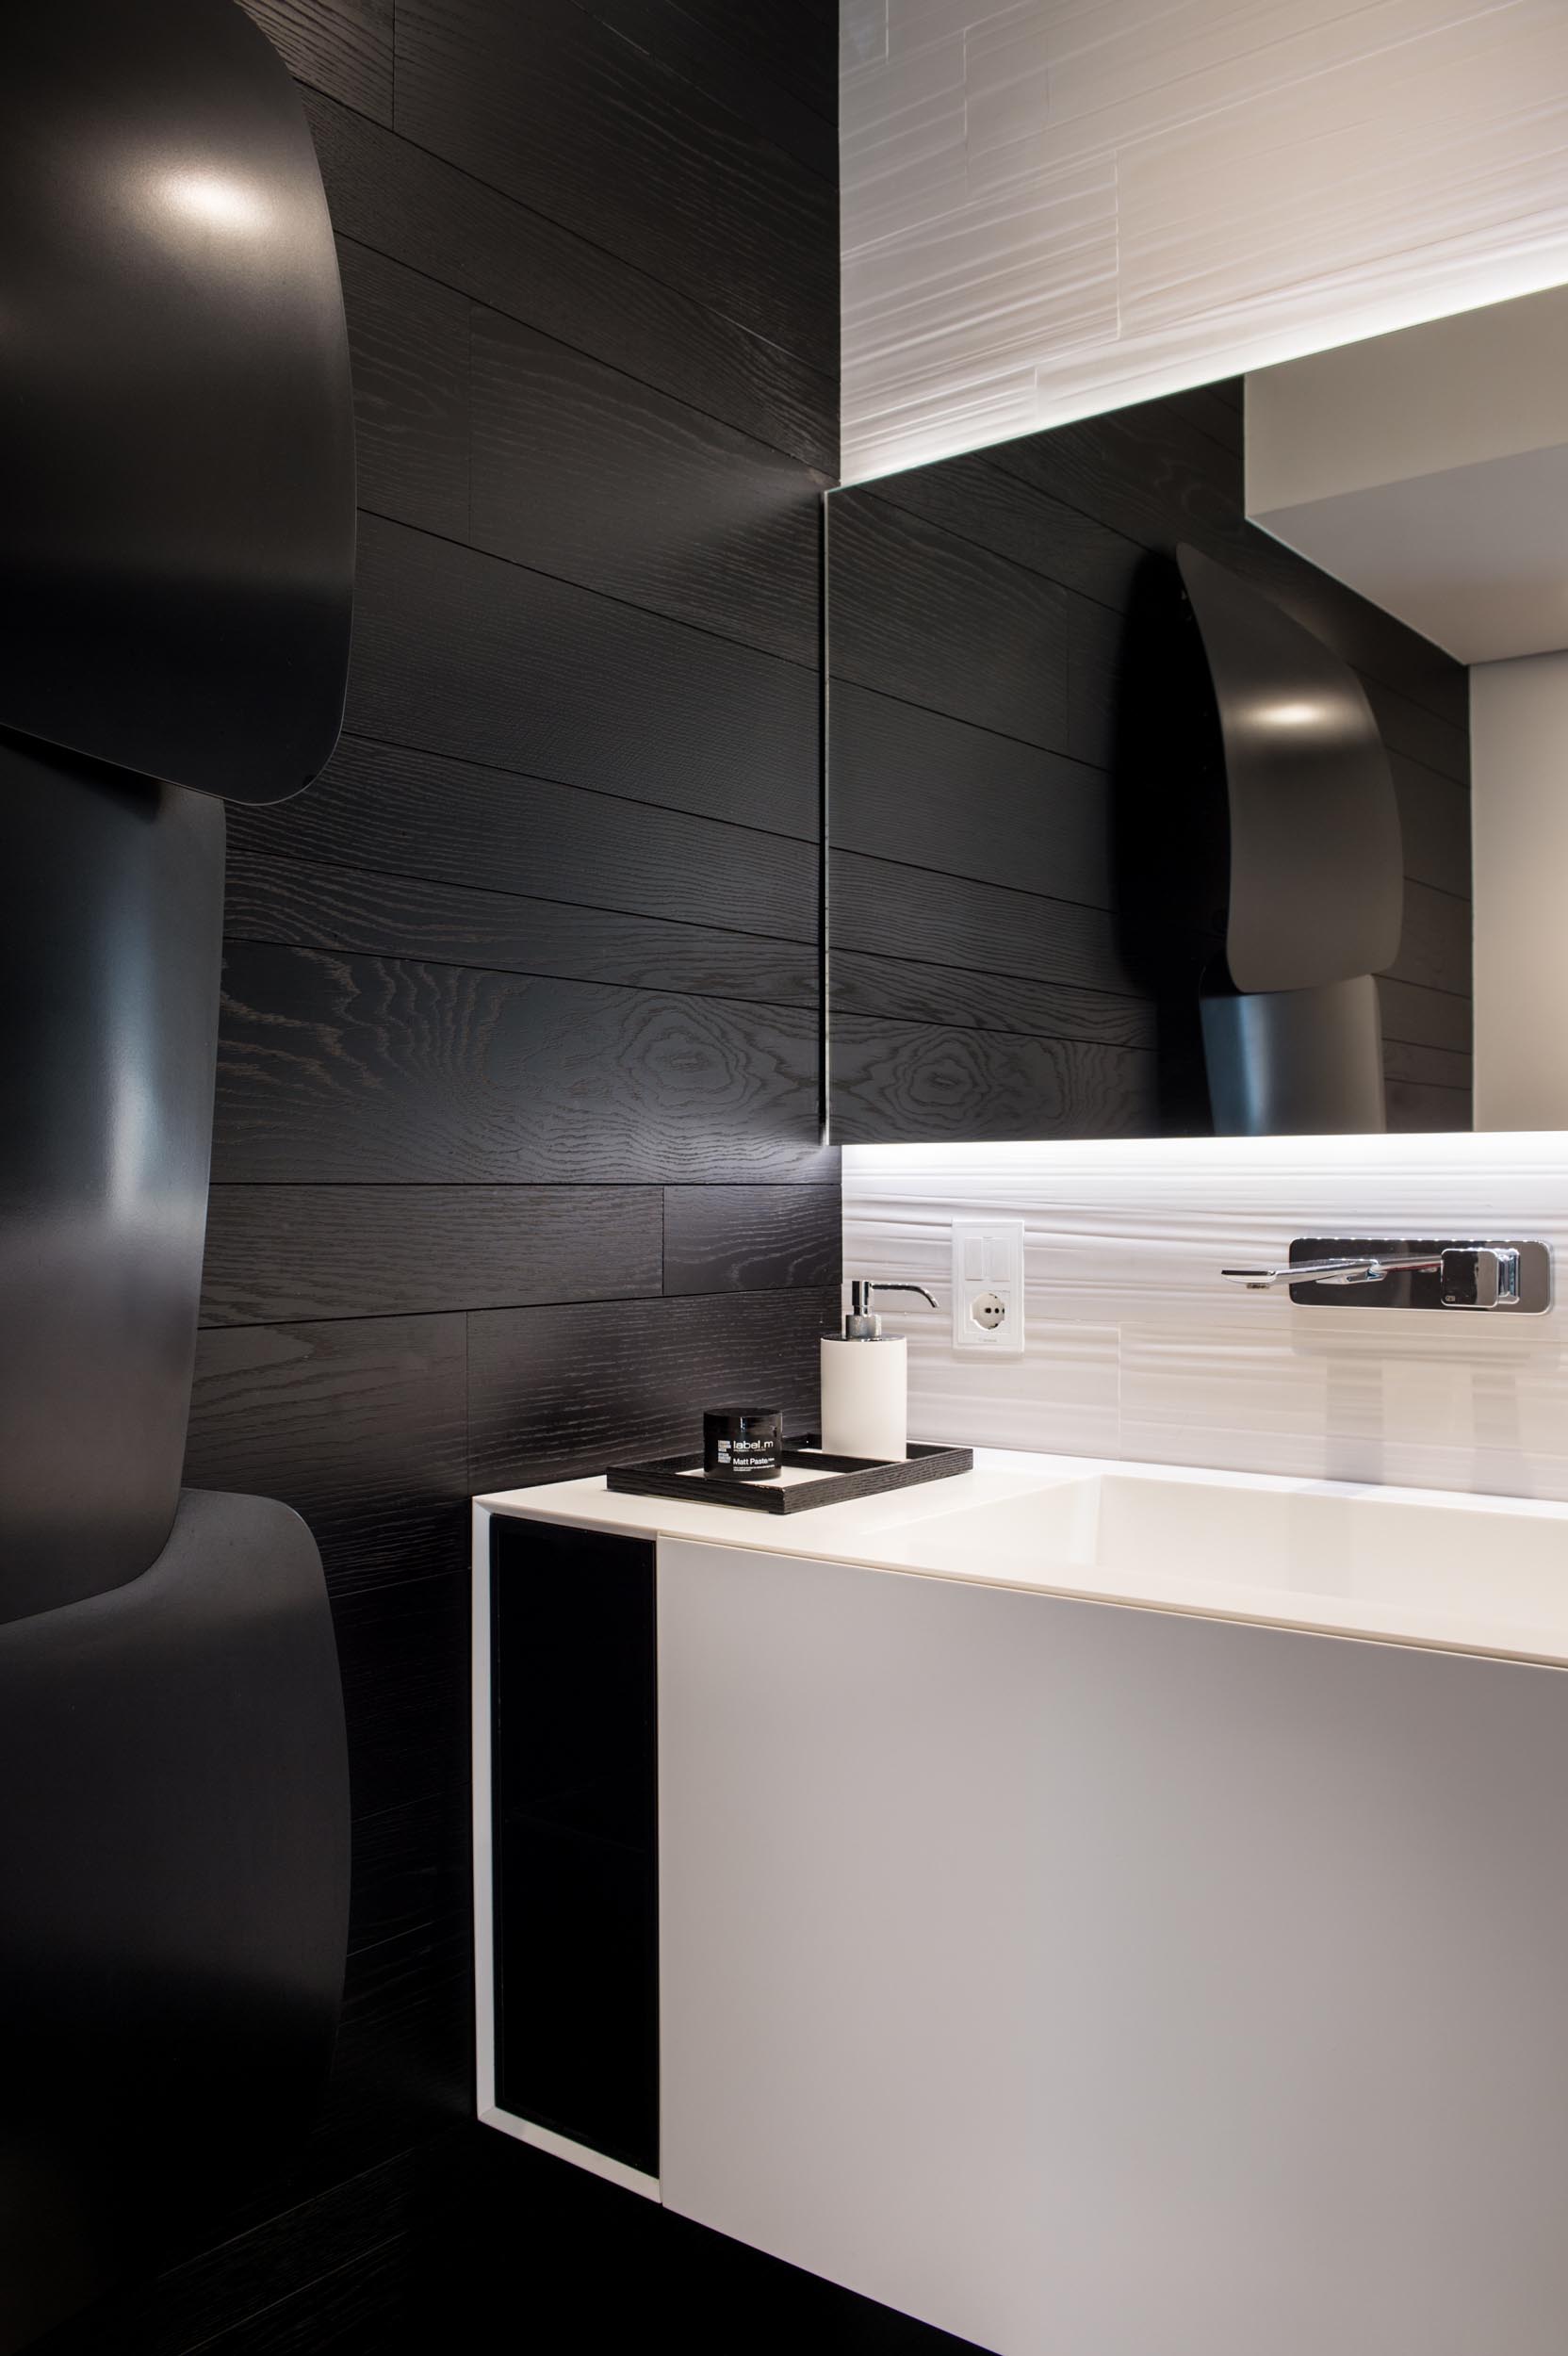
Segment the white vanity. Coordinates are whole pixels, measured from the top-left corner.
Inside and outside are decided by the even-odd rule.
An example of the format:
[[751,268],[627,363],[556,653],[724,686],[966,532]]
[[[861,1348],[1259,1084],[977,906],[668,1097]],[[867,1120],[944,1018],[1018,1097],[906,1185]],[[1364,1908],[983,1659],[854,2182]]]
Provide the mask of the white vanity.
[[476,1846],[482,2115],[701,2221],[1007,2356],[1560,2356],[1568,2338],[1568,1506],[1015,1455],[988,1455],[963,1478],[789,1517],[619,1496],[589,1481],[482,1497],[475,1507]]

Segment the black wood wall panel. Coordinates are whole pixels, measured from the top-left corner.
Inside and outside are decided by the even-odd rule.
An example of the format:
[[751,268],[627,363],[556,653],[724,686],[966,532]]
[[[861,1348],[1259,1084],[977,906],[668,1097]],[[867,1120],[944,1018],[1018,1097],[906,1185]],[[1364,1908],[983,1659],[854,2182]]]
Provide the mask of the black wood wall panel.
[[841,1243],[841,1200],[834,1187],[725,1186],[676,1186],[663,1190],[663,1290],[681,1295],[801,1285],[822,1287],[838,1282]]
[[[502,316],[475,308],[473,327],[472,542],[493,552],[773,654],[815,672],[822,622],[816,564],[824,475],[651,388],[632,400],[618,371]],[[683,517],[678,539],[669,530],[671,514]]]
[[988,1030],[912,1026],[834,1016],[835,1125],[843,1143],[891,1137],[963,1143],[1045,1137],[1093,1137],[1147,1136],[1158,1130],[1155,1056],[1149,1052],[1066,1038],[1048,1039]]
[[1462,665],[1245,521],[1239,386],[1215,386],[1131,408],[836,494],[829,503],[830,785],[834,1134],[840,1140],[1137,1133],[1157,1127],[1154,1004],[1124,962],[1115,908],[1113,778],[1124,628],[1140,565],[1186,540],[1248,578],[1338,650],[1362,678],[1391,754],[1405,842],[1406,918],[1399,956],[1381,983],[1390,1125],[1409,1129],[1470,1125],[1470,849],[1467,679]]
[[756,1291],[634,1301],[497,1310],[469,1318],[470,1397],[469,1454],[477,1489],[494,1488],[508,1480],[559,1478],[581,1464],[667,1453],[684,1446],[704,1406],[730,1400],[782,1405],[788,1432],[807,1431],[816,1423],[818,1337],[838,1320],[839,1286],[796,1292]]
[[363,514],[358,560],[359,595],[346,724],[355,735],[511,768],[536,777],[809,838],[816,832],[818,684],[814,671],[408,527]]
[[337,242],[355,391],[357,486],[360,504],[376,513],[459,541],[466,536],[469,518],[470,427],[469,392],[470,303],[466,297],[341,236]]
[[622,262],[578,230],[526,207],[407,140],[381,131],[360,113],[306,91],[305,106],[337,230],[480,302],[609,364],[629,377],[735,426],[769,446],[833,471],[837,462],[837,364],[752,334],[737,320],[690,299],[661,279]]
[[[202,1310],[204,1325],[242,1326],[286,1320],[380,1317],[562,1300],[624,1299],[656,1295],[662,1290],[664,1238],[660,1189],[638,1186],[260,1185],[215,1186],[210,1198]],[[684,1189],[716,1204],[715,1227],[730,1196],[749,1201],[756,1188]],[[770,1189],[771,1202],[831,1194],[832,1188]]]
[[1157,1044],[1153,1007],[1144,999],[1111,992],[880,955],[840,950],[832,960],[832,991],[835,1025],[845,1017],[879,1017],[904,1023],[1018,1032],[1023,1036],[1077,1038],[1152,1050]]
[[[527,8],[475,6],[475,0],[398,0],[395,35],[395,126],[406,137],[547,216],[575,228],[624,260],[829,368],[834,365],[837,325],[837,196],[833,175],[801,166],[756,127],[666,65],[661,24],[678,31],[681,11],[648,9],[645,38],[660,43],[657,55],[639,48],[570,0],[530,0]],[[767,107],[765,84],[752,107]]]
[[821,1178],[817,1136],[818,1025],[814,1011],[662,995],[539,977],[235,941],[226,961],[212,1166],[215,1181],[376,1183],[641,1183],[762,1175]]
[[391,123],[393,112],[393,0],[247,0],[248,12],[268,35],[296,77],[322,91],[329,91],[379,123]]
[[[680,993],[814,1008],[819,991],[816,944],[614,908],[453,886],[416,877],[237,852],[229,857],[227,929],[232,940],[416,957],[422,960]],[[598,893],[658,898],[658,859],[635,859],[637,839],[650,840],[664,860],[671,859],[670,833],[702,834],[702,826],[623,805],[611,807],[620,859],[600,868]],[[743,893],[749,874],[732,856],[738,899],[759,901],[756,921],[796,921],[789,909],[776,910],[771,895]],[[707,905],[696,881],[676,858],[675,905]],[[735,838],[718,833],[713,849],[734,853]],[[727,862],[714,858],[707,875],[724,875]],[[592,877],[571,878],[580,890],[593,890]]]
[[836,117],[817,82],[802,75],[789,35],[794,11],[780,11],[784,40],[758,38],[766,28],[746,24],[749,11],[715,8],[710,0],[590,0],[593,13],[604,23],[657,54],[665,67],[694,83],[698,90],[751,117],[769,139],[836,188],[838,173]]
[[466,761],[344,737],[322,777],[300,803],[234,812],[230,853],[270,852],[436,884],[451,883],[703,925],[714,924],[814,946],[818,872],[816,841],[769,839],[751,829]]
[[[188,1480],[283,1497],[310,1521],[328,1566],[349,1710],[356,1866],[344,2030],[326,2114],[313,2141],[218,2246],[82,2322],[49,2356],[467,2345],[486,2325],[467,2305],[488,2257],[449,2192],[472,2130],[466,1497],[474,1488],[599,1468],[615,1453],[695,1442],[702,1402],[739,1384],[814,1416],[816,1335],[837,1310],[838,1168],[818,1143],[819,490],[837,466],[836,25],[828,0],[770,17],[680,0],[245,0],[301,80],[339,239],[355,379],[362,535],[349,733],[316,788],[292,803],[234,813],[228,893],[221,1086]],[[581,2261],[532,2221],[533,2178],[505,2236],[540,2297]],[[408,2337],[415,2288],[434,2298],[423,2340]]]
[[[1112,905],[1112,810],[1104,773],[1066,756],[941,715],[915,704],[837,680],[833,690],[834,772],[831,836],[838,850],[902,859],[947,874],[1103,908]],[[895,843],[890,843],[888,804],[876,782],[891,772],[900,779]]]

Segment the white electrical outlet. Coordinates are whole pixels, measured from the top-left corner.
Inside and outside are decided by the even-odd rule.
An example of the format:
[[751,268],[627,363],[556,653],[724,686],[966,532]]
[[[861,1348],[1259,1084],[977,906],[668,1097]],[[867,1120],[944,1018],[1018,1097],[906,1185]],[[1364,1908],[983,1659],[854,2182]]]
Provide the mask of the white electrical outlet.
[[1024,1348],[1024,1228],[1022,1220],[958,1219],[952,1226],[953,1349],[993,1355],[1021,1355]]

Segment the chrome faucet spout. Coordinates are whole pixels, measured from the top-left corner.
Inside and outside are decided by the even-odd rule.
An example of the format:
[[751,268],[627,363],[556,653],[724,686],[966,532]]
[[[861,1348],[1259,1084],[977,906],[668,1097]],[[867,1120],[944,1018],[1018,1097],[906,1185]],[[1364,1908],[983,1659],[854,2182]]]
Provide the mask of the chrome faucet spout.
[[1441,1272],[1443,1254],[1439,1252],[1416,1256],[1392,1257],[1333,1258],[1303,1262],[1274,1268],[1223,1268],[1220,1275],[1254,1290],[1310,1282],[1345,1286],[1380,1282],[1392,1274],[1413,1271]]

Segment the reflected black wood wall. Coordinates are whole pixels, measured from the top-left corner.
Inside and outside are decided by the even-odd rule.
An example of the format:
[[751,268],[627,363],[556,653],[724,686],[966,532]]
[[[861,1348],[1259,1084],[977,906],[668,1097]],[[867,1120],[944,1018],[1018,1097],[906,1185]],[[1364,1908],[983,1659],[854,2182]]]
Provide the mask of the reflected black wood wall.
[[1144,404],[841,492],[830,501],[833,1123],[840,1140],[1155,1133],[1153,1006],[1124,967],[1113,917],[1111,775],[1116,698],[1137,684],[1119,678],[1119,646],[1135,570],[1143,555],[1189,542],[1252,581],[1335,647],[1363,679],[1393,761],[1405,841],[1406,916],[1399,960],[1381,981],[1390,1127],[1423,1131],[1470,1126],[1471,958],[1468,689],[1465,668],[1245,521],[1239,382]]
[[341,247],[359,429],[360,578],[346,736],[325,776],[299,801],[231,816],[226,968],[204,1312],[187,1479],[283,1498],[305,1515],[327,1562],[349,1708],[356,1836],[352,1952],[339,2061],[321,2133],[237,2241],[78,2337],[83,2348],[318,2348],[385,2326],[443,2135],[470,2111],[466,1496],[687,1443],[710,1396],[780,1394],[798,1425],[814,1414],[817,1334],[838,1309],[837,1159],[818,1150],[819,491],[834,478],[837,428],[836,6],[814,0],[778,11],[678,0],[247,0],[302,83]]

